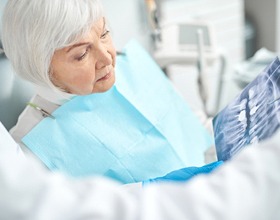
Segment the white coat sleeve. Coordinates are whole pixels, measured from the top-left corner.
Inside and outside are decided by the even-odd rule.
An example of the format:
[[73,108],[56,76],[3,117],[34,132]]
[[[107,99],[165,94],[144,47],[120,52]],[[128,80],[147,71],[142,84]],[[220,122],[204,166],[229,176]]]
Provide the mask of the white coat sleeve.
[[280,147],[279,140],[273,139],[259,146],[249,147],[235,158],[208,176],[199,176],[184,184],[152,184],[147,187],[129,190],[114,182],[103,178],[95,178],[74,180],[57,173],[51,173],[29,160],[20,160],[11,153],[9,146],[4,146],[0,138],[0,219],[16,220],[21,219],[35,220],[45,219],[49,220],[88,219],[96,219],[111,220],[115,219],[130,220],[140,220],[144,219],[161,220],[173,219],[200,220],[234,220],[238,219],[247,220],[261,220],[280,219],[280,177],[279,173],[280,165]]

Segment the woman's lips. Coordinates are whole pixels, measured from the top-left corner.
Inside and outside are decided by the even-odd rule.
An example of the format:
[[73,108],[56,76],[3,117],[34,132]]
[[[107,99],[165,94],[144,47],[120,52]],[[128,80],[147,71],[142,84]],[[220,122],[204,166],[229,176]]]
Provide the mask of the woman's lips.
[[103,81],[109,79],[111,77],[112,73],[113,72],[110,72],[108,73],[103,77],[97,80],[97,82]]

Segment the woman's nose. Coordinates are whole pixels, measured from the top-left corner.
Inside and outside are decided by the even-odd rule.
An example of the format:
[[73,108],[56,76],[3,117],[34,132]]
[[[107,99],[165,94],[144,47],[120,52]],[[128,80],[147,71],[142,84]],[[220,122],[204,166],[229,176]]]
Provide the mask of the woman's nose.
[[99,50],[98,48],[97,58],[96,69],[101,69],[106,66],[111,65],[112,65],[113,59],[113,58],[109,51],[105,48],[100,48]]

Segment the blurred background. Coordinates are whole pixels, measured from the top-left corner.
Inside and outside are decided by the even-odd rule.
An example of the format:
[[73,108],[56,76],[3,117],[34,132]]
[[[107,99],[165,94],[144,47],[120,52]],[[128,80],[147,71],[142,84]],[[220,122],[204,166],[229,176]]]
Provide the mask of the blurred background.
[[[206,103],[206,109],[210,117],[214,115],[230,101],[259,73],[275,58],[280,49],[280,19],[279,15],[280,9],[280,0],[234,0],[230,1],[218,0],[121,0],[117,1],[103,0],[108,19],[111,26],[116,48],[121,49],[129,39],[134,38],[141,42],[164,70],[188,102],[200,108],[203,104],[200,95],[197,80],[200,73],[207,94]],[[199,52],[199,43],[195,28],[204,30],[204,52]],[[203,69],[199,68],[200,55],[205,59]],[[192,51],[197,50],[197,55],[187,54],[187,50]]]
[[[186,101],[197,108],[204,109],[209,116],[213,116],[229,102],[267,65],[276,57],[280,49],[280,0],[234,0],[228,1],[220,0],[102,0],[115,45],[117,50],[121,50],[129,40],[136,39],[146,48],[183,96]],[[12,76],[12,70],[3,53],[0,58],[0,119],[8,129],[15,124],[16,119],[15,115],[19,114],[25,106],[25,102],[33,92],[26,83]],[[0,15],[1,13],[7,0],[0,0]],[[5,112],[13,112],[13,116],[7,117]],[[14,100],[11,104],[10,97]]]

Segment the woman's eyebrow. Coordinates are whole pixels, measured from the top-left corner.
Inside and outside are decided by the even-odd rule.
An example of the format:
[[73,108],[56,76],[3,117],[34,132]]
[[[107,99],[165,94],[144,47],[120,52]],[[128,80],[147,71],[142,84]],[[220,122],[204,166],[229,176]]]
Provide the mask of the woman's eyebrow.
[[90,42],[81,42],[83,43],[78,43],[73,45],[66,50],[67,54],[69,52],[74,48],[86,45],[90,45]]

